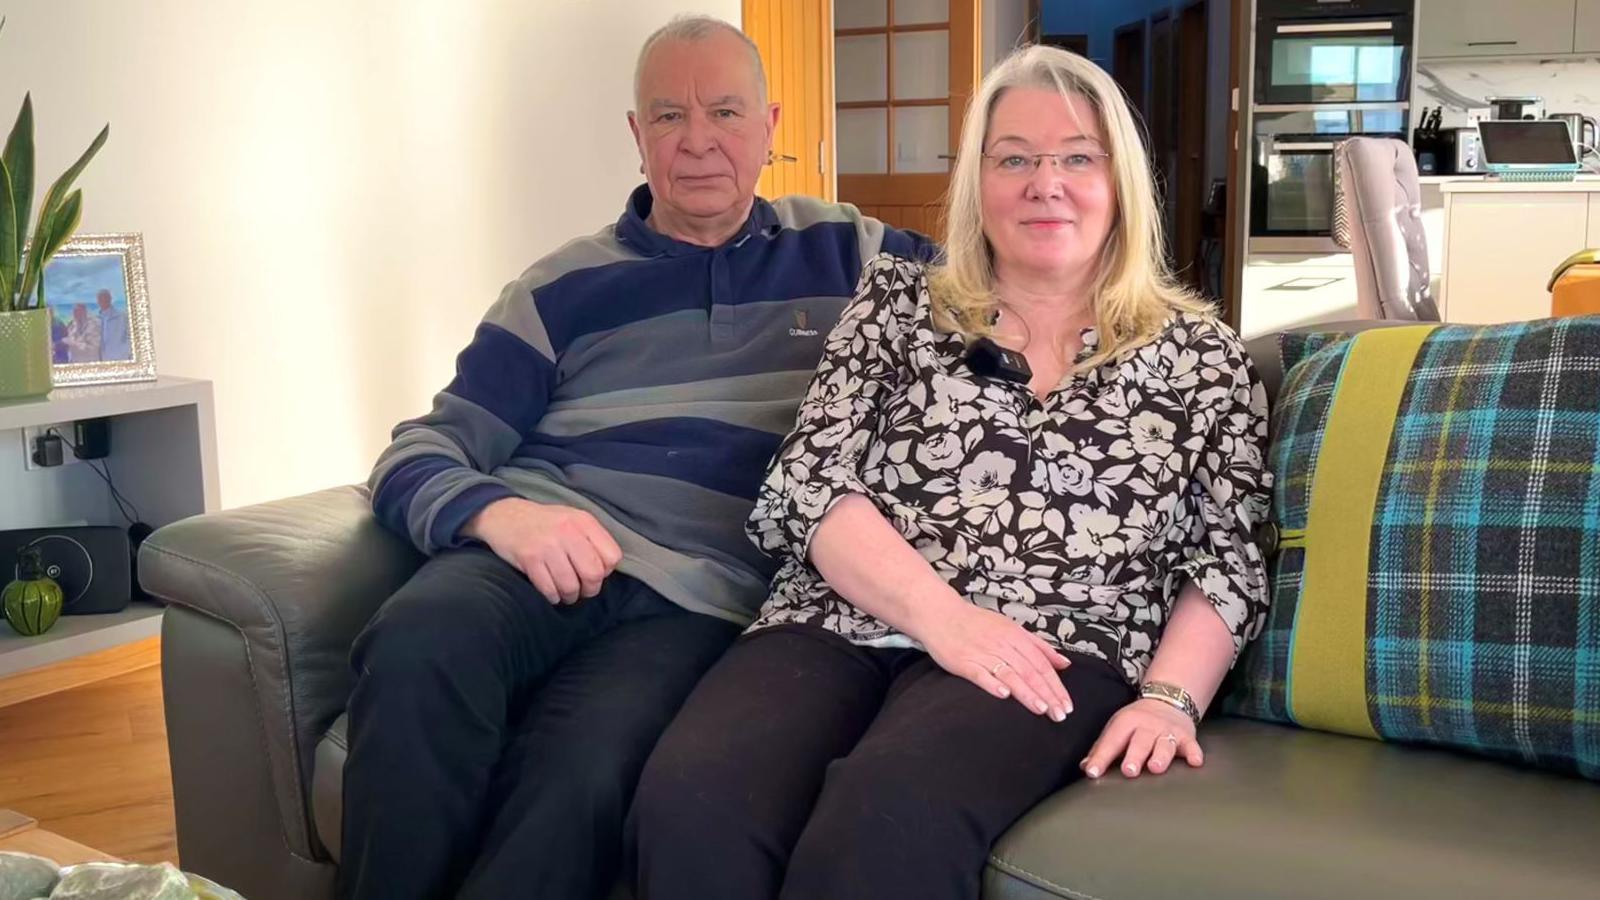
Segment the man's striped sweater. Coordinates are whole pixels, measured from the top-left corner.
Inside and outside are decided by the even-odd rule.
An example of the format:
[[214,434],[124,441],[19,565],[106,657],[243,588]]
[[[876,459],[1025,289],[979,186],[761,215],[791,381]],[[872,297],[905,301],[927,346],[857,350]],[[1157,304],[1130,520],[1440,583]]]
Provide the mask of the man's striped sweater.
[[651,193],[641,186],[616,224],[569,243],[538,262],[505,288],[458,359],[456,378],[436,397],[431,413],[399,424],[370,477],[374,509],[382,521],[430,554],[465,543],[460,528],[487,503],[510,495],[583,509],[596,516],[624,551],[618,571],[637,578],[686,609],[741,622],[750,619],[764,598],[773,566],[742,531],[766,466],[792,422],[829,332],[852,297],[863,263],[880,251],[927,259],[934,250],[923,236],[890,228],[849,206],[796,196],[770,203],[757,198],[745,227],[721,247],[707,248],[674,241],[648,227]]

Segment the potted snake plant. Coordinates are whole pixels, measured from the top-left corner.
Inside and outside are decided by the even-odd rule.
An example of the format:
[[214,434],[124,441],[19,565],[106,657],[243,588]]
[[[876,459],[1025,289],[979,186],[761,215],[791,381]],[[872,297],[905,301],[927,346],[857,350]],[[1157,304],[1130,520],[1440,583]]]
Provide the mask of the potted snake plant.
[[46,264],[78,229],[82,210],[82,191],[72,189],[73,183],[108,138],[109,126],[105,127],[78,160],[51,185],[40,204],[30,233],[34,187],[33,109],[28,94],[0,155],[0,403],[40,397],[51,390],[50,318],[43,281]]

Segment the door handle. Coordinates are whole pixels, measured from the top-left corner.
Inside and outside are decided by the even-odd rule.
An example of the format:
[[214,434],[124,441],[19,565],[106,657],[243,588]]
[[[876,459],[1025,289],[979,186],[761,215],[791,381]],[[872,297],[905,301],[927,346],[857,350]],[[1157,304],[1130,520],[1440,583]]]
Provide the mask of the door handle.
[[783,154],[774,154],[769,160],[769,164],[780,162],[791,163],[798,162],[797,158],[791,155]]
[[1276,31],[1280,34],[1313,34],[1373,31],[1394,31],[1393,21],[1362,21],[1354,22],[1319,24],[1300,24],[1278,25]]
[[1517,40],[1497,40],[1495,41],[1472,41],[1466,42],[1466,46],[1473,47],[1502,46],[1513,46],[1519,43]]

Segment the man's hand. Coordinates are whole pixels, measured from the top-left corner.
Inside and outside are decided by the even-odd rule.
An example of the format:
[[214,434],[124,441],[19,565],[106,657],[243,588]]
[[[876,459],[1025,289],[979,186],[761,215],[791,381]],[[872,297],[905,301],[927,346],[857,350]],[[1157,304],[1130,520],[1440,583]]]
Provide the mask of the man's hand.
[[570,604],[597,595],[603,581],[623,559],[619,546],[590,513],[569,507],[541,504],[521,498],[502,498],[481,509],[463,528],[462,534],[482,541],[501,558],[519,570],[552,603]]

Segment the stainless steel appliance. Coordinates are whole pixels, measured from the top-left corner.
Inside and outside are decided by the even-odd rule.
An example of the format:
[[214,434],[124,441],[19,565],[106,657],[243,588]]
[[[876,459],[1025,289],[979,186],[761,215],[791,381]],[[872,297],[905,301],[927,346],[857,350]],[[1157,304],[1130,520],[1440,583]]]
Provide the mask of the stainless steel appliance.
[[1254,104],[1260,108],[1307,104],[1399,103],[1409,102],[1415,0],[1259,0],[1257,7]]
[[1254,116],[1250,194],[1250,252],[1341,252],[1331,235],[1337,186],[1333,152],[1341,141],[1353,136],[1390,137],[1406,141],[1408,113],[1399,103],[1358,108],[1314,108],[1283,112],[1257,112]]
[[1543,98],[1535,96],[1520,96],[1518,97],[1490,97],[1485,100],[1491,111],[1490,119],[1498,120],[1518,120],[1541,119],[1545,117]]
[[1485,171],[1481,149],[1481,141],[1477,127],[1462,127],[1442,130],[1439,136],[1439,156],[1441,168],[1440,174],[1478,174]]
[[1581,162],[1587,154],[1596,152],[1597,142],[1600,138],[1600,122],[1595,117],[1580,113],[1557,113],[1549,116],[1550,119],[1561,120],[1567,124],[1574,148],[1576,158]]

